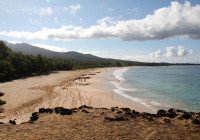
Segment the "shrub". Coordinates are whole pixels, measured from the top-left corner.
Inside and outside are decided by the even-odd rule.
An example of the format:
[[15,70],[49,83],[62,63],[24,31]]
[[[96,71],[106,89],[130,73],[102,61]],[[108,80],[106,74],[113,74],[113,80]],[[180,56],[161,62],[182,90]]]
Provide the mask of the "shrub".
[[0,105],[6,104],[6,101],[4,101],[0,99]]

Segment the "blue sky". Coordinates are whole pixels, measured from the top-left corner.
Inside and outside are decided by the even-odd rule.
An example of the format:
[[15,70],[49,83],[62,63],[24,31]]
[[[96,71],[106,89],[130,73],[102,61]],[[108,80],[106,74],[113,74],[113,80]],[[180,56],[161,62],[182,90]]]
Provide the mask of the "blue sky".
[[0,16],[1,20],[0,25],[0,39],[15,43],[19,42],[23,42],[39,46],[40,47],[56,51],[77,51],[83,53],[90,53],[101,57],[114,58],[137,61],[158,62],[183,62],[200,63],[200,2],[197,0],[186,1],[180,0],[178,1],[164,0],[83,0],[12,0],[0,0]]

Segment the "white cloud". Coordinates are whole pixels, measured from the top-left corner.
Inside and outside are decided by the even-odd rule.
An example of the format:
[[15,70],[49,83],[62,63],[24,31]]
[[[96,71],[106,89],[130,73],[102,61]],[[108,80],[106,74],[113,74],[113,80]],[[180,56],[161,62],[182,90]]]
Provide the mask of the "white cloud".
[[67,52],[71,50],[68,49],[59,47],[59,46],[46,45],[35,43],[36,44],[31,44],[31,45],[41,48],[53,51],[58,52]]
[[70,14],[74,16],[74,14],[75,16],[77,12],[81,7],[81,5],[79,4],[74,5],[66,6],[62,7],[62,10],[66,12],[66,11],[70,13]]
[[21,43],[23,42],[11,41],[7,41],[10,43],[15,44]]
[[167,50],[166,57],[177,57],[178,55],[177,56],[177,51],[176,47],[172,46],[168,47],[165,49]]
[[162,50],[159,49],[153,53],[149,53],[151,54],[148,56],[156,58],[163,57],[183,57],[193,54],[193,50],[188,50],[183,47],[185,46],[179,46],[177,47],[173,46],[169,46],[171,47],[166,47],[166,54],[164,54]]
[[38,12],[37,10],[37,14],[43,16],[48,15],[48,16],[53,14],[53,11],[51,7],[45,7],[41,8]]
[[[172,2],[170,6],[161,8],[155,11],[153,15],[148,15],[143,19],[138,20],[132,19],[134,20],[129,20],[123,21],[125,20],[114,21],[110,18],[106,17],[108,19],[102,18],[103,22],[98,22],[98,25],[91,26],[87,28],[79,27],[67,28],[70,26],[63,26],[57,29],[53,28],[44,28],[41,30],[34,32],[16,31],[12,31],[8,32],[4,31],[0,32],[0,36],[1,35],[17,38],[36,39],[46,39],[65,40],[88,39],[101,39],[112,38],[119,39],[125,41],[136,41],[153,40],[157,40],[179,36],[187,36],[192,39],[200,39],[200,17],[199,19],[200,11],[200,5],[192,6],[187,1],[182,5],[177,2]],[[76,14],[77,10],[80,9],[80,5],[78,4],[74,6],[70,6],[71,10],[71,14]]]
[[189,51],[184,48],[183,46],[179,46],[178,49],[177,55],[180,57],[181,57],[192,54],[193,52],[194,51],[190,50]]
[[80,4],[75,4],[77,5],[73,5],[69,6],[70,11],[71,15],[75,15],[80,8],[81,8]]
[[[37,43],[31,43],[29,44],[40,48],[41,48],[53,51],[58,52],[67,52],[71,50],[64,48],[58,46],[48,45],[41,44]],[[15,44],[21,43],[23,42],[11,41],[7,41],[10,43]]]
[[150,54],[151,57],[162,57],[163,55],[163,54],[162,50],[159,49],[155,52]]

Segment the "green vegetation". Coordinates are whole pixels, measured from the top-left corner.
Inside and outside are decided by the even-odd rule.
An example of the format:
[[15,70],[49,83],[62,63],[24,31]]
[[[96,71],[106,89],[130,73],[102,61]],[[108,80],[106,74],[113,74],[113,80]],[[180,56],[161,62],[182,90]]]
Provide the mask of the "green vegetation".
[[44,57],[40,55],[35,56],[31,55],[25,55],[21,53],[13,52],[7,47],[3,41],[0,41],[0,82],[8,81],[14,79],[16,79],[22,77],[30,76],[34,75],[45,74],[51,71],[60,70],[71,70],[73,65],[69,62],[65,61],[53,61],[52,59]]
[[[43,74],[47,74],[52,71],[62,70],[83,69],[93,68],[108,67],[114,67],[135,66],[156,66],[169,65],[166,63],[146,63],[142,62],[128,61],[112,59],[106,59],[90,55],[81,54],[76,52],[72,52],[68,54],[72,57],[59,58],[58,56],[50,58],[45,57],[41,55],[25,55],[20,52],[14,52],[9,48],[6,45],[3,41],[0,41],[0,82],[3,82],[24,77],[38,75]],[[64,55],[61,53],[57,54],[56,52],[57,55]],[[43,55],[45,54],[44,52]]]
[[6,104],[6,102],[0,99],[0,105]]

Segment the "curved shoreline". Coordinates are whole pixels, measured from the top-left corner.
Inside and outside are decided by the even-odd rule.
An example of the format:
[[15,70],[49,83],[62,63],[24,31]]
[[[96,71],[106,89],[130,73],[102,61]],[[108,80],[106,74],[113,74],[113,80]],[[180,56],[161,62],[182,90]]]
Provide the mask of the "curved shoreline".
[[[32,77],[24,79],[15,80],[10,82],[2,83],[0,85],[1,92],[4,92],[6,95],[1,98],[8,103],[1,107],[5,109],[4,113],[0,113],[0,122],[6,122],[16,119],[16,122],[19,123],[24,122],[28,120],[32,112],[34,112],[43,107],[48,108],[57,107],[74,108],[85,104],[86,105],[94,107],[102,107],[109,108],[114,106],[125,107],[138,110],[133,106],[122,103],[113,99],[113,93],[109,91],[96,88],[99,87],[106,86],[99,79],[106,70],[111,68],[103,68],[101,69],[88,70],[70,71],[62,71],[54,73],[48,75]],[[82,81],[73,80],[83,75],[90,77],[90,79],[86,79]]]

